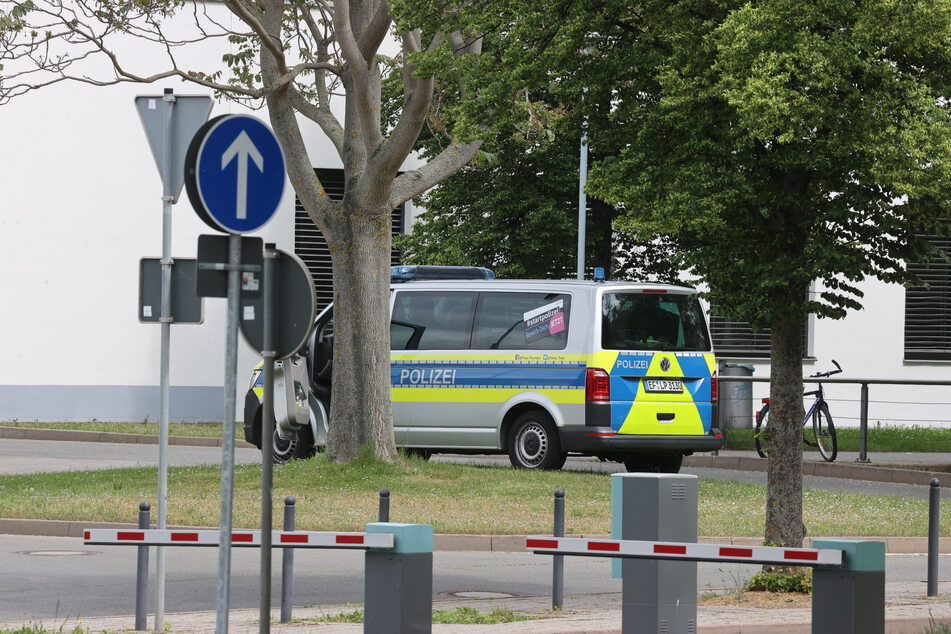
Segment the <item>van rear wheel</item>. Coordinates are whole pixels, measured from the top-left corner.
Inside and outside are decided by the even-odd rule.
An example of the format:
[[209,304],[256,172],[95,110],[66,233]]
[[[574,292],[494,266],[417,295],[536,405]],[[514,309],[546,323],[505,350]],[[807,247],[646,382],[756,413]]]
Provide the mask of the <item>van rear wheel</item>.
[[510,430],[508,448],[511,464],[517,468],[553,470],[559,469],[564,465],[567,455],[562,451],[556,427],[547,414],[537,411],[531,411],[518,416]]

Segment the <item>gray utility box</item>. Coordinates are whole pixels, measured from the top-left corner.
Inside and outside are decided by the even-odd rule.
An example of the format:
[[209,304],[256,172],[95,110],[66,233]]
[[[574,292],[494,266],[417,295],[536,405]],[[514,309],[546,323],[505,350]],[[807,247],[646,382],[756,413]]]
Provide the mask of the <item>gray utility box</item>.
[[752,383],[746,382],[729,381],[728,377],[753,377],[754,366],[744,364],[721,364],[719,371],[719,415],[722,429],[753,429]]
[[[698,497],[697,476],[683,474],[620,473],[612,475],[612,539],[697,543]],[[622,579],[622,632],[675,632],[689,634],[697,632],[697,563],[693,561],[673,561],[625,558],[615,560],[615,571],[619,566]]]

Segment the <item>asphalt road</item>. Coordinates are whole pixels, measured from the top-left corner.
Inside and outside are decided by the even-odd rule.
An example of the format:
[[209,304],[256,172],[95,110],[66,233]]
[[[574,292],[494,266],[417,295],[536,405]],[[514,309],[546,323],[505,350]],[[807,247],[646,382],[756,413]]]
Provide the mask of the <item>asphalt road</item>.
[[[158,466],[158,445],[123,443],[82,442],[39,440],[27,440],[0,438],[0,475],[7,475],[46,472],[96,470],[115,468]],[[168,449],[169,466],[204,465],[221,465],[222,448],[170,445]],[[235,464],[261,463],[261,452],[253,448],[235,448]]]
[[[158,465],[158,446],[144,444],[22,440],[0,438],[0,475],[46,472],[153,466]],[[900,497],[927,498],[929,493],[928,486],[898,484],[813,476],[804,476],[804,487],[808,488],[878,496],[885,495]],[[173,445],[168,448],[170,466],[189,465],[217,465],[221,463],[221,449],[216,447],[198,447]],[[693,474],[710,479],[766,484],[766,474],[762,472],[686,467],[680,472]],[[874,464],[899,464],[904,462],[928,460],[936,464],[951,464],[951,457],[947,454],[879,454],[873,456]],[[611,462],[601,462],[591,458],[572,458],[566,464],[565,469],[609,473],[624,472],[623,465]],[[481,456],[437,455],[432,460],[504,466],[510,465],[507,456]],[[235,448],[235,464],[260,464],[261,453],[255,448]],[[843,453],[839,463],[853,463],[856,456]],[[942,499],[951,499],[951,488],[942,488]],[[753,451],[742,455],[756,455]]]
[[[33,619],[129,615],[135,612],[135,547],[86,546],[75,538],[0,535],[0,622]],[[529,553],[467,552],[434,552],[434,601],[452,601],[458,597],[493,599],[536,598],[541,605],[551,599],[551,558]],[[363,554],[355,551],[300,550],[295,553],[294,606],[357,604],[363,599]],[[167,548],[166,613],[216,610],[217,551],[213,548]],[[620,606],[620,580],[611,579],[609,560],[600,558],[565,557],[565,605],[596,600],[602,604]],[[231,609],[259,607],[259,550],[235,548],[232,552]],[[733,590],[759,569],[757,565],[698,563],[698,589],[700,593]],[[927,565],[924,555],[888,555],[886,561],[888,583],[908,584],[924,593]],[[272,596],[274,608],[280,605],[280,554],[273,566]],[[951,555],[941,556],[941,570],[950,570]],[[154,610],[154,585],[149,588],[150,613]]]

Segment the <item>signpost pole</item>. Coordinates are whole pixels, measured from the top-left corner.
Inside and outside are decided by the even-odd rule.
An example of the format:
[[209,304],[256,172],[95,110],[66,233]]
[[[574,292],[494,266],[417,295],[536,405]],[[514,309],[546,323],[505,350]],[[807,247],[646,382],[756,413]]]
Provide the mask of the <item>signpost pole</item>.
[[[171,225],[175,180],[172,174],[172,122],[175,100],[172,88],[166,88],[162,99],[165,106],[163,156],[163,218],[161,271],[162,277],[161,298],[160,391],[160,412],[157,521],[158,529],[165,529],[167,520],[167,489],[170,371],[171,280],[172,261],[171,256]],[[164,632],[165,569],[165,548],[159,545],[156,549],[156,609],[154,628],[155,633]]]
[[260,574],[261,579],[259,628],[260,634],[268,634],[270,625],[272,545],[271,540],[272,518],[273,460],[274,409],[274,361],[276,354],[274,343],[274,293],[275,263],[278,253],[273,243],[267,243],[264,250],[263,261],[263,360],[263,378],[262,453],[261,551]]
[[224,414],[222,448],[220,516],[216,632],[223,633],[228,631],[228,619],[230,579],[234,468],[235,411],[237,360],[237,339],[238,335],[241,252],[241,234],[230,233],[229,240],[225,374],[224,381]]

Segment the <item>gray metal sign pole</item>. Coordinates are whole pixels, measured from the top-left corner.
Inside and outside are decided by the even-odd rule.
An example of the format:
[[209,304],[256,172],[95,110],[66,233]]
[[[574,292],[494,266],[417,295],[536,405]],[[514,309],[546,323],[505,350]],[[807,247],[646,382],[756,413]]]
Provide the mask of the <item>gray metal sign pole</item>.
[[263,316],[264,344],[263,357],[264,361],[263,372],[264,389],[263,394],[262,438],[262,502],[260,579],[261,577],[259,629],[260,634],[267,634],[270,630],[272,539],[273,442],[274,426],[274,362],[276,354],[273,343],[274,325],[275,260],[280,256],[273,243],[267,243],[264,250],[263,269]]
[[[172,261],[171,256],[171,225],[175,180],[172,176],[172,119],[175,101],[173,89],[164,89],[163,102],[166,111],[163,132],[163,238],[161,268],[162,278],[160,366],[160,425],[158,478],[157,525],[158,529],[165,529],[167,520],[167,485],[169,418],[170,366],[171,284]],[[164,631],[165,573],[165,548],[159,545],[156,549],[156,612],[153,629],[156,633]]]
[[241,234],[229,234],[229,245],[226,340],[225,374],[224,381],[224,413],[222,447],[219,549],[216,632],[223,634],[228,632],[228,618],[230,583],[235,437],[235,412],[239,302],[241,275]]

